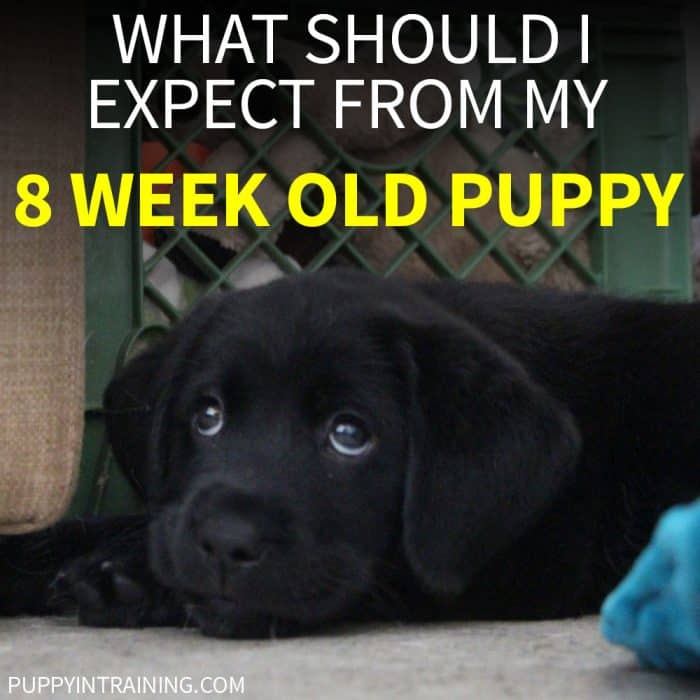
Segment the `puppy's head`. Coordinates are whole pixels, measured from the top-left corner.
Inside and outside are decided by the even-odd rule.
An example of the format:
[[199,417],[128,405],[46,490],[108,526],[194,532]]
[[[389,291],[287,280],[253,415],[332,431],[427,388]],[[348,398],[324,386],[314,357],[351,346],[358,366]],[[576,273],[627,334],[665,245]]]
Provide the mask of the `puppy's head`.
[[341,616],[382,585],[378,574],[387,563],[406,565],[419,584],[429,593],[454,595],[464,590],[476,572],[539,516],[571,472],[577,449],[577,434],[569,415],[514,359],[464,321],[443,310],[411,286],[354,273],[327,273],[284,279],[259,289],[209,298],[158,347],[135,359],[113,382],[106,394],[109,434],[118,460],[127,470],[140,475],[154,516],[150,536],[151,563],[161,582],[182,592],[204,630],[214,634],[260,634],[274,621],[310,625]]

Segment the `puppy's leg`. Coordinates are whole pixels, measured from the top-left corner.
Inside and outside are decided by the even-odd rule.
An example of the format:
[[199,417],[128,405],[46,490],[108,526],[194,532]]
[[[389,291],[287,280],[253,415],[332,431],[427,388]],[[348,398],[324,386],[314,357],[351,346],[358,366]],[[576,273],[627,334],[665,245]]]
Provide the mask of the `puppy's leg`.
[[185,621],[184,609],[173,592],[161,586],[154,578],[149,567],[147,547],[147,518],[136,517],[104,539],[90,552],[73,560],[59,570],[53,585],[57,597],[74,602],[77,607],[78,617],[81,624],[102,627],[132,627],[180,625]]
[[64,612],[64,605],[54,595],[51,586],[60,568],[70,561],[91,552],[102,542],[133,525],[133,517],[103,519],[77,519],[64,521],[39,532],[22,535],[0,537],[0,615],[38,614],[48,614]]

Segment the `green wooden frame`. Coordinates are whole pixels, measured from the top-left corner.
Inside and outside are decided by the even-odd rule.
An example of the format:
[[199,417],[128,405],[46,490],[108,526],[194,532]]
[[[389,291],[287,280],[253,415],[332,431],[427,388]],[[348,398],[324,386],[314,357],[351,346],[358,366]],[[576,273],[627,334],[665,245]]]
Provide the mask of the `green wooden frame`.
[[[264,232],[244,221],[252,243],[220,271],[180,228],[173,230],[170,240],[144,265],[141,259],[141,233],[133,216],[125,231],[108,229],[103,223],[85,232],[87,299],[86,345],[87,361],[86,425],[80,485],[70,511],[74,514],[121,512],[139,507],[137,499],[115,465],[107,447],[101,409],[101,395],[111,376],[141,336],[157,329],[145,324],[144,299],[154,302],[171,321],[176,321],[183,311],[172,306],[148,280],[148,275],[172,247],[179,246],[210,279],[205,291],[230,287],[228,276],[256,250],[261,249],[287,273],[297,271]],[[653,26],[599,19],[594,23],[597,60],[592,70],[610,80],[596,129],[562,159],[551,153],[532,130],[513,128],[498,153],[484,153],[470,135],[451,125],[456,137],[478,162],[482,173],[498,172],[498,155],[519,140],[524,140],[554,167],[564,170],[582,149],[592,147],[594,172],[688,172],[688,149],[685,65],[680,19],[675,9]],[[538,231],[553,246],[550,254],[535,270],[523,271],[498,245],[507,231],[505,225],[488,232],[471,218],[466,225],[483,247],[457,270],[452,270],[430,245],[430,232],[448,208],[449,196],[421,159],[430,145],[409,162],[392,166],[391,170],[414,169],[445,203],[443,209],[421,230],[410,227],[399,232],[407,244],[382,274],[393,274],[407,257],[417,251],[437,275],[466,279],[486,255],[494,255],[503,268],[520,284],[534,284],[561,255],[586,283],[606,291],[671,299],[688,299],[691,294],[689,183],[684,182],[672,208],[670,232],[662,233],[655,227],[649,205],[618,212],[614,231],[601,231],[597,226],[597,211],[591,211],[565,236],[555,233],[546,221],[537,223]],[[141,133],[138,127],[128,131],[88,131],[86,172],[133,173],[139,170]],[[88,75],[93,76],[131,77],[114,52],[109,14],[91,17],[88,34]],[[373,213],[382,204],[382,194],[368,176],[381,169],[358,161],[337,147],[309,118],[304,126],[327,154],[326,171],[341,167],[356,172],[370,203],[365,213]],[[321,269],[340,248],[359,266],[377,273],[352,243],[353,230],[329,225],[330,242],[306,267]],[[289,182],[268,155],[271,147],[290,125],[284,125],[259,149],[242,132],[236,134],[252,155],[242,174],[260,162],[285,187]],[[194,170],[201,169],[184,153],[188,141],[176,142],[165,132],[160,136],[171,152],[159,165],[160,170],[177,157]],[[591,264],[578,259],[569,248],[577,236],[589,234],[593,254]],[[543,67],[538,67],[538,77],[547,82],[555,77]],[[511,118],[518,119],[510,104]]]

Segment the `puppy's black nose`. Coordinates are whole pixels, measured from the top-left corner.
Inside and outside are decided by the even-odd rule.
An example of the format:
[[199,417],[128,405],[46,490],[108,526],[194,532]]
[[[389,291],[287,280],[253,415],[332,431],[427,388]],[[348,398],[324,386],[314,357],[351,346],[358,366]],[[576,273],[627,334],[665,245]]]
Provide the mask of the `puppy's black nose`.
[[252,566],[258,563],[263,557],[264,549],[258,532],[254,524],[242,518],[231,515],[215,515],[207,518],[195,528],[195,538],[200,549],[207,558],[214,559],[223,564],[237,567]]

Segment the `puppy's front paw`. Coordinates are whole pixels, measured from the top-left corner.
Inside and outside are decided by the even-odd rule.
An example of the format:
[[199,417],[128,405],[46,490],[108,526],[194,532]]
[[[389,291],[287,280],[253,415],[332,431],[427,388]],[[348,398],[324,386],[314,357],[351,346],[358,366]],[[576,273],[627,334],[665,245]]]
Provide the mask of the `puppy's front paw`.
[[184,623],[184,611],[172,592],[160,586],[150,574],[145,556],[122,554],[111,556],[98,552],[76,559],[59,572],[53,584],[56,597],[73,601],[77,608],[79,622],[84,625],[100,627],[121,627],[130,628],[150,626],[178,625]]

